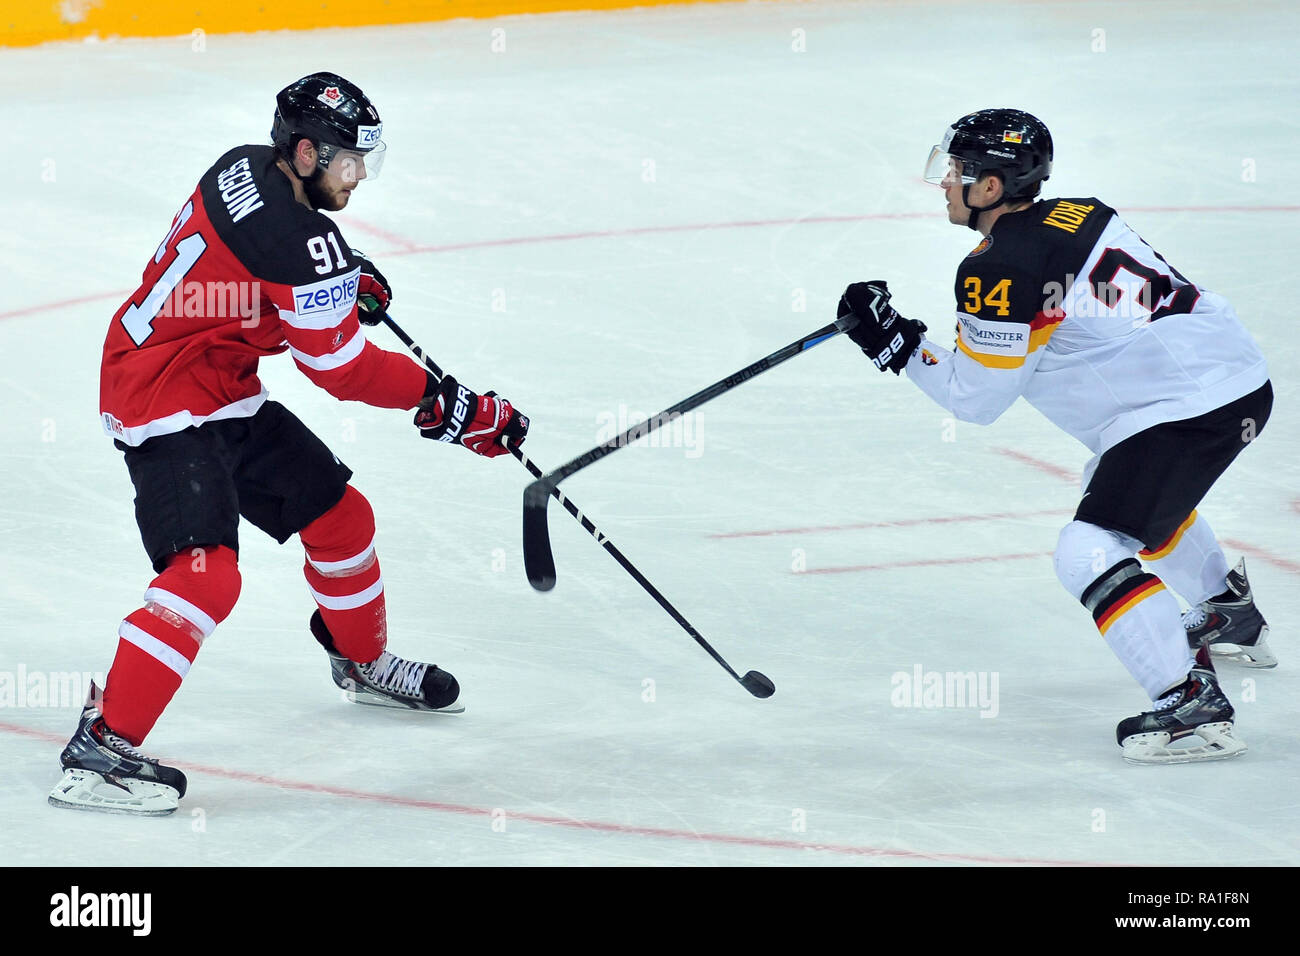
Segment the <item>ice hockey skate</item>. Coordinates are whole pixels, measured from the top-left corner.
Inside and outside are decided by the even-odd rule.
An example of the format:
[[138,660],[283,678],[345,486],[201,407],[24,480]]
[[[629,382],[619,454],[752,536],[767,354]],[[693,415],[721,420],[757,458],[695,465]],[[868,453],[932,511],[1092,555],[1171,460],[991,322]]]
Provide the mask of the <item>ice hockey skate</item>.
[[1182,616],[1190,647],[1208,646],[1214,659],[1232,661],[1249,667],[1270,668],[1277,666],[1277,660],[1267,643],[1268,625],[1254,604],[1243,557],[1227,576],[1227,591],[1190,609]]
[[1178,763],[1229,758],[1247,750],[1245,743],[1233,735],[1234,709],[1220,689],[1214,671],[1194,667],[1186,680],[1156,702],[1154,710],[1126,719],[1117,726],[1117,740],[1126,759],[1133,762],[1151,764]]
[[140,753],[106,724],[96,704],[101,692],[92,684],[90,695],[82,712],[76,732],[59,757],[65,775],[48,796],[50,805],[64,808],[158,816],[173,813],[186,791],[187,779],[180,770],[165,765]]
[[329,655],[333,680],[349,700],[360,704],[438,713],[461,713],[465,709],[459,698],[459,686],[454,676],[437,666],[403,659],[385,651],[373,662],[362,665],[339,654],[318,609],[311,618],[310,627],[313,634]]

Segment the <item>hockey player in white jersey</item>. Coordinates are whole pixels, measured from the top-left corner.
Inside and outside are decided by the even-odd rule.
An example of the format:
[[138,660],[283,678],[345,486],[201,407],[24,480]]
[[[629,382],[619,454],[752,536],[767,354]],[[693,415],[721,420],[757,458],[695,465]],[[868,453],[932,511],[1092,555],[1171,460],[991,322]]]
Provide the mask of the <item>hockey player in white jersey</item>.
[[[1219,686],[1210,653],[1261,668],[1277,664],[1267,645],[1268,627],[1255,605],[1242,562],[1232,572],[1208,523],[1194,510],[1208,490],[1268,419],[1273,395],[1264,358],[1226,299],[1185,279],[1111,209],[1095,198],[1037,199],[1053,165],[1052,137],[1040,120],[1019,110],[988,109],[958,119],[931,153],[924,178],[945,188],[949,222],[974,229],[984,236],[957,269],[956,347],[951,351],[925,337],[926,326],[897,314],[883,280],[852,284],[841,299],[838,320],[878,368],[906,374],[924,392],[959,419],[989,425],[1020,396],[1094,452],[1083,474],[1084,492],[1074,519],[1061,530],[1053,561],[1061,584],[1090,611],[1105,640],[1153,701],[1153,710],[1121,721],[1116,732],[1124,757],[1139,762],[1178,762],[1235,756],[1246,748],[1233,729],[1234,710]],[[1191,605],[1183,614],[1166,584]]]

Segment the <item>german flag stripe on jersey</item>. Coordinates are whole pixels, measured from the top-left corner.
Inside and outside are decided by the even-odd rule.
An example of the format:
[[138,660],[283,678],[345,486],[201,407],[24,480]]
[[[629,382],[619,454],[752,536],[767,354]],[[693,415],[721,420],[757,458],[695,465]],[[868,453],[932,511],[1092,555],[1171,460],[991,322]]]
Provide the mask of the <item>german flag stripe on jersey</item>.
[[1181,524],[1165,542],[1152,549],[1145,549],[1140,552],[1141,557],[1148,560],[1158,560],[1168,556],[1178,545],[1186,531],[1195,523],[1198,514],[1194,509],[1186,520]]
[[1033,352],[1045,345],[1054,331],[1064,320],[1066,316],[1064,310],[1058,307],[1050,310],[1038,312],[1030,325],[1029,353]]
[[956,342],[958,350],[974,360],[981,365],[988,368],[1011,369],[1019,368],[1024,365],[1025,356],[988,354],[976,351],[966,344],[960,334]]
[[1093,612],[1094,619],[1100,633],[1104,635],[1116,620],[1143,601],[1165,589],[1161,580],[1154,575],[1144,573],[1130,578],[1124,582],[1122,587],[1117,588],[1102,601]]

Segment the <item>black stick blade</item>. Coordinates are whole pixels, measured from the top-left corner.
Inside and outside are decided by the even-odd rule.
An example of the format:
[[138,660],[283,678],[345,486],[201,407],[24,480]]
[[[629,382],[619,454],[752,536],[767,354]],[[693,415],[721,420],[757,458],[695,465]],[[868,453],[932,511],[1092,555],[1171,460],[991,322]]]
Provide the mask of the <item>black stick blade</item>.
[[536,590],[544,592],[554,588],[556,581],[556,571],[549,538],[547,507],[551,490],[544,481],[538,480],[526,487],[524,494],[522,537],[525,569],[530,585]]
[[742,686],[754,696],[761,699],[769,698],[774,694],[776,689],[774,683],[766,676],[756,671],[750,670],[739,681]]

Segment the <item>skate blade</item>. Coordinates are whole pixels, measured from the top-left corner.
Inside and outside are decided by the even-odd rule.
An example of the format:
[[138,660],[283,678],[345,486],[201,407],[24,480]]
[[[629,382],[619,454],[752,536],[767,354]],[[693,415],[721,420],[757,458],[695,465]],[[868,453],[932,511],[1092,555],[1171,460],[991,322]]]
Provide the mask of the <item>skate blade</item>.
[[1122,743],[1122,756],[1130,762],[1152,765],[1196,762],[1234,757],[1246,751],[1247,744],[1232,734],[1233,724],[1228,721],[1204,724],[1195,728],[1194,734],[1181,738],[1182,742],[1198,738],[1204,743],[1170,747],[1171,735],[1166,731],[1132,735]]
[[64,776],[47,797],[52,806],[70,809],[152,816],[170,815],[178,808],[179,794],[174,788],[161,783],[130,778],[108,780],[100,773],[76,768],[65,770]]
[[451,704],[441,708],[433,708],[406,702],[374,693],[362,688],[354,689],[349,686],[341,687],[342,696],[345,701],[364,705],[422,713],[457,714],[464,712],[465,707],[459,698]]
[[1220,644],[1210,644],[1210,653],[1215,660],[1235,663],[1247,667],[1264,669],[1276,667],[1278,662],[1267,643],[1268,627],[1264,625],[1254,645],[1238,645],[1225,642]]

